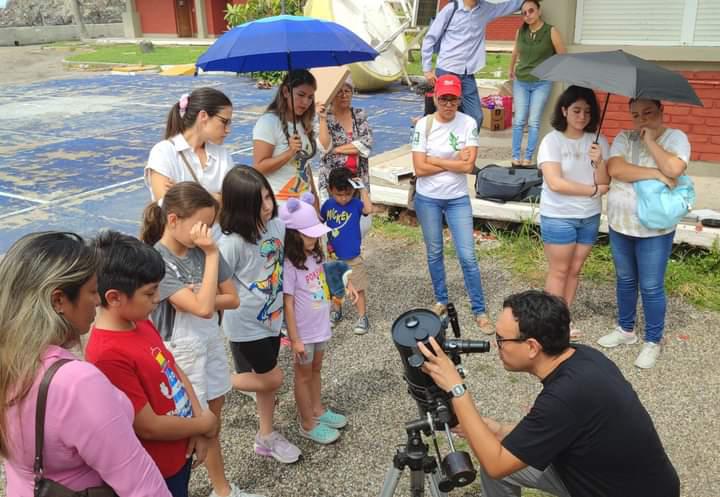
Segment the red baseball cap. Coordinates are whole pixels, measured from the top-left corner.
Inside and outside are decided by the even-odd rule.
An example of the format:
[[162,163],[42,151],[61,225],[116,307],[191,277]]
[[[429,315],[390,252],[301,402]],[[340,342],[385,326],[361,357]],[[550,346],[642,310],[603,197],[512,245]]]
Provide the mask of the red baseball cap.
[[452,95],[458,97],[462,96],[461,81],[457,76],[450,74],[445,74],[437,78],[435,85],[435,95],[439,97],[445,95]]

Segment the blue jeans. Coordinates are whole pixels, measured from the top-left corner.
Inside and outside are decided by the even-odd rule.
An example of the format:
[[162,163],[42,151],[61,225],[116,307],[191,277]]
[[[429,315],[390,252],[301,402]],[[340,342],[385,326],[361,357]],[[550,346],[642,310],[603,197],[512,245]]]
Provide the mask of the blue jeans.
[[447,222],[464,277],[465,286],[470,298],[471,307],[474,315],[485,313],[486,311],[480,273],[475,253],[475,242],[473,236],[473,220],[471,204],[468,196],[449,200],[429,198],[416,192],[415,207],[417,217],[421,227],[426,248],[427,261],[436,301],[445,304],[449,302],[444,263],[443,220]]
[[462,97],[459,111],[475,119],[478,129],[482,128],[483,116],[480,99],[474,74],[469,74],[463,75],[449,72],[440,68],[436,68],[436,74],[438,77],[445,74],[454,74],[460,79],[462,86]]
[[552,89],[552,81],[544,81],[530,82],[513,80],[513,100],[514,112],[512,138],[512,160],[521,160],[521,147],[525,125],[528,125],[528,140],[525,155],[525,160],[532,160],[537,144],[541,119],[545,105]]
[[609,236],[616,274],[616,291],[618,310],[618,324],[625,331],[633,331],[635,326],[638,292],[638,287],[642,297],[645,325],[645,341],[659,343],[663,336],[666,309],[665,274],[672,247],[674,232],[663,235],[646,238],[627,236],[610,229]]
[[188,497],[189,493],[188,493],[192,462],[194,461],[190,458],[177,474],[165,479],[166,484],[170,492],[173,497]]

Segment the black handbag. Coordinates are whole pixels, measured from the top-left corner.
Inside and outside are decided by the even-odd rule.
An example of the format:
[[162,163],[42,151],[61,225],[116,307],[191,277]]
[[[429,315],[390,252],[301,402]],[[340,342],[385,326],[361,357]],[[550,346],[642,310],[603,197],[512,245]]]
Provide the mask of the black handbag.
[[50,383],[57,370],[72,359],[60,359],[51,365],[46,371],[40,384],[38,393],[35,422],[35,430],[36,436],[34,465],[33,469],[35,477],[34,486],[34,497],[118,497],[111,487],[105,484],[101,486],[88,488],[81,491],[74,491],[52,480],[44,478],[43,457],[44,435],[44,425],[48,391]]
[[543,180],[541,171],[536,169],[524,169],[508,168],[492,164],[484,167],[477,172],[475,184],[476,198],[502,203],[509,201],[524,202],[537,202],[539,199]]

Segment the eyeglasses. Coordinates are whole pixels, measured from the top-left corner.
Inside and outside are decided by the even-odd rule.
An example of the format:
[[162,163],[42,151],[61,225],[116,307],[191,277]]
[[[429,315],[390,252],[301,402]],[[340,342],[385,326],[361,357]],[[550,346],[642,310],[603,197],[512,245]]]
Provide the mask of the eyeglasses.
[[523,16],[527,16],[535,13],[537,9],[533,8],[529,8],[526,10],[521,12]]
[[441,96],[443,97],[438,97],[438,102],[443,105],[449,106],[453,106],[458,104],[460,100],[459,98],[455,97],[451,97]]
[[220,114],[216,114],[212,117],[215,117],[219,119],[226,128],[228,128],[232,126],[232,120],[219,115]]
[[503,349],[503,342],[523,342],[527,340],[527,338],[503,338],[496,334],[495,335],[495,340],[497,345],[499,349]]
[[338,92],[339,95],[353,95],[354,93],[355,92],[351,89],[345,88],[341,89]]

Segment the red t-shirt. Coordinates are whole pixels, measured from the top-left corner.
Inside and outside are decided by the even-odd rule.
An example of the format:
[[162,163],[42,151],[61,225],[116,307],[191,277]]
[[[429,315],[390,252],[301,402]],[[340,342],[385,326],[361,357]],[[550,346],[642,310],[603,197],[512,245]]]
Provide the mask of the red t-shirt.
[[[188,395],[177,374],[174,357],[165,347],[155,327],[149,320],[137,321],[135,330],[123,331],[105,330],[93,327],[85,352],[86,359],[104,373],[117,388],[125,393],[132,403],[136,415],[148,402],[156,415],[175,415],[185,417],[192,417],[192,411]],[[139,439],[157,465],[164,478],[176,475],[187,461],[186,454],[188,439],[169,441],[147,440]]]

